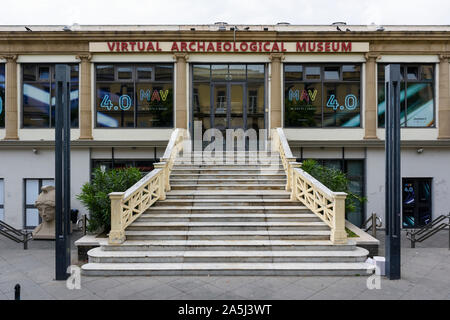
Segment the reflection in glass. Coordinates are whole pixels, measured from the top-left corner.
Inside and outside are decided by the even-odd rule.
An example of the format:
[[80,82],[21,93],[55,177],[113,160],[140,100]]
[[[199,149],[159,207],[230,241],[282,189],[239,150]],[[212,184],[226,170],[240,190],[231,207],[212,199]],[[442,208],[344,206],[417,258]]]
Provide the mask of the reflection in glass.
[[96,80],[99,81],[114,81],[114,66],[112,65],[96,65]]
[[211,118],[210,110],[211,106],[210,101],[210,82],[206,83],[194,83],[193,88],[193,101],[194,117],[194,121],[201,121],[203,124],[203,130],[210,129],[211,125],[210,116]]
[[285,123],[286,127],[320,127],[322,123],[322,106],[321,87],[321,83],[285,83]]
[[305,69],[305,80],[320,80],[321,76],[319,75],[321,74],[320,69],[322,69],[318,66],[306,66]]
[[137,72],[137,76],[139,80],[152,80],[153,68],[152,66],[147,66],[143,65],[145,66],[137,66],[136,68]]
[[244,113],[244,90],[243,85],[238,85],[232,84],[230,90],[230,129],[244,128],[244,119],[243,115]]
[[406,122],[408,127],[428,127],[433,126],[434,122],[434,115],[433,92],[433,87],[431,83],[409,83],[407,91],[407,108],[406,112],[407,114]]
[[50,99],[50,87],[49,83],[29,83],[31,84],[23,83],[23,127],[28,128],[37,127],[49,127],[50,115],[50,105],[49,107]]
[[136,127],[143,127],[147,128],[154,127],[171,127],[173,124],[173,109],[172,105],[173,97],[172,85],[167,83],[136,83],[137,107],[137,112]]
[[324,67],[324,79],[327,80],[339,80],[340,78],[340,68],[337,66],[328,67]]
[[244,80],[246,79],[246,65],[229,64],[229,76],[227,80],[231,80],[235,81]]
[[196,81],[209,81],[210,79],[210,65],[205,65],[197,64],[193,66],[193,80]]
[[247,128],[252,128],[256,130],[262,129],[265,127],[264,124],[264,83],[249,83],[247,86]]
[[264,81],[265,76],[264,69],[264,65],[261,64],[259,65],[248,64],[247,67],[247,80]]
[[155,81],[172,81],[173,79],[173,65],[167,64],[157,64],[156,66]]
[[121,66],[117,67],[117,76],[119,80],[131,80],[132,78],[133,71],[131,66]]
[[223,81],[228,80],[228,65],[223,65],[215,64],[211,66],[211,76],[213,81]]
[[97,117],[97,126],[102,127],[134,127],[134,87],[132,83],[97,83],[97,97],[96,101]]
[[303,80],[302,78],[303,70],[303,66],[301,65],[291,65],[287,64],[286,66],[285,64],[285,74],[284,72],[285,81],[299,81]]
[[360,92],[359,94],[360,87],[359,83],[352,84],[350,83],[325,83],[323,88],[324,92],[323,127],[360,127]]
[[342,66],[342,70],[343,80],[346,81],[360,81],[361,79],[361,66],[359,65],[344,65]]

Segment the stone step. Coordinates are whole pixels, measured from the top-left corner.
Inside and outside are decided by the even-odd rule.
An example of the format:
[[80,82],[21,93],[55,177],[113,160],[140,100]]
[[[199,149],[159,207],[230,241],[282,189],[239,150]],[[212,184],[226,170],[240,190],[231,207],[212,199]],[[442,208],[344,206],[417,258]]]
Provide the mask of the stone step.
[[172,190],[166,194],[166,199],[278,199],[282,199],[283,200],[290,199],[290,193],[284,190],[217,190]]
[[275,170],[273,169],[279,170],[283,170],[283,166],[280,164],[242,164],[236,163],[238,164],[217,164],[185,165],[174,165],[173,169],[178,170],[202,170],[206,169],[215,170],[233,170],[231,169],[238,170],[270,170],[268,169]]
[[110,245],[105,241],[100,241],[101,248],[106,251],[198,251],[262,251],[266,250],[279,251],[318,251],[329,250],[333,251],[354,250],[356,246],[354,241],[348,240],[347,244],[334,244],[329,240],[132,240],[128,239],[120,245]]
[[244,185],[253,185],[251,184],[258,185],[262,184],[264,185],[269,184],[273,184],[286,185],[286,179],[250,179],[252,180],[246,179],[197,179],[193,178],[189,179],[177,179],[171,178],[170,181],[171,186],[182,185],[197,185],[195,184],[202,185],[210,184],[212,185],[216,184],[223,185],[237,185],[235,184]]
[[161,230],[155,231],[143,230],[145,231],[136,231],[127,229],[125,232],[127,239],[134,240],[245,240],[249,239],[274,240],[326,240],[330,238],[330,230],[296,230],[292,231],[288,230],[260,230],[252,231],[248,230],[226,231],[221,231],[217,230],[211,231],[205,230],[195,231],[191,230],[181,231],[174,230],[162,231]]
[[216,221],[212,222],[196,221],[172,221],[168,222],[164,221],[153,221],[151,222],[139,219],[126,228],[129,231],[184,231],[262,231],[266,230],[271,231],[280,231],[284,230],[288,231],[307,230],[331,230],[325,222],[299,222],[295,221],[283,222],[259,222],[239,221],[235,222],[229,221]]
[[366,263],[356,262],[358,263],[89,263],[82,266],[82,274],[88,276],[136,276],[171,275],[252,275],[283,275],[287,276],[326,275],[366,275],[374,272],[374,266]]
[[240,184],[230,184],[226,185],[220,184],[188,184],[184,185],[171,185],[171,190],[285,190],[285,184],[244,184],[246,185]]
[[98,247],[88,251],[89,263],[191,263],[259,263],[263,262],[266,263],[279,262],[283,263],[290,262],[313,262],[318,263],[341,262],[365,262],[368,252],[366,249],[357,247],[353,250],[341,251],[256,251],[159,251],[105,251]]
[[172,173],[170,176],[171,179],[184,180],[184,179],[188,180],[193,179],[218,179],[222,180],[229,179],[242,179],[243,175],[247,180],[252,180],[283,179],[287,179],[285,174],[274,174],[266,173],[249,175],[251,174],[242,175],[240,174],[182,174]]
[[181,222],[181,221],[185,222],[189,221],[194,222],[212,222],[219,223],[223,221],[230,222],[239,222],[243,221],[254,222],[282,222],[286,221],[309,222],[318,222],[322,220],[315,215],[306,213],[304,214],[278,213],[233,213],[235,212],[227,213],[212,213],[214,214],[202,213],[195,214],[187,213],[156,213],[144,213],[139,217],[139,221],[150,221]]
[[310,213],[311,211],[305,207],[299,206],[298,207],[292,206],[247,206],[217,206],[219,207],[211,206],[165,206],[153,207],[148,208],[146,212],[144,212],[149,214],[156,213],[183,213],[187,214],[189,213],[198,214],[202,213],[209,214],[236,213],[246,214],[247,213],[281,213],[279,214],[288,213]]
[[270,174],[285,174],[285,171],[281,168],[276,167],[274,168],[259,168],[251,169],[241,166],[239,168],[227,169],[218,169],[217,167],[213,168],[201,168],[181,169],[174,166],[170,174],[226,174],[247,175]]
[[218,198],[220,199],[172,199],[160,200],[154,203],[152,207],[193,206],[215,206],[220,207],[227,206],[264,206],[268,207],[277,206],[295,206],[297,207],[302,206],[300,202],[292,201],[289,199],[229,199],[225,200]]

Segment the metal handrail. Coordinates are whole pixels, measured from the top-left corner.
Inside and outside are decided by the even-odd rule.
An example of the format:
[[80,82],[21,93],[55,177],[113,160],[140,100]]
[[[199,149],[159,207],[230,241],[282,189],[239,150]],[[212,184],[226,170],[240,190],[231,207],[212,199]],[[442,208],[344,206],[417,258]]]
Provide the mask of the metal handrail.
[[[371,228],[373,237],[376,237],[377,229],[382,227],[382,222],[381,218],[377,216],[375,212],[373,212],[369,218],[363,223],[363,228],[365,228],[365,232],[368,232]],[[371,223],[368,227],[368,223],[371,222]]]
[[83,214],[81,218],[77,220],[76,224],[79,229],[83,229],[82,230],[83,235],[86,235],[87,225],[88,220],[89,222],[89,217],[88,219],[87,214]]
[[[441,215],[434,220],[430,223],[423,227],[418,230],[407,231],[406,236],[411,242],[411,248],[415,248],[415,242],[421,242],[429,238],[433,235],[437,233],[442,230],[445,230],[448,226],[449,234],[449,251],[450,249],[450,213],[447,215]],[[444,222],[445,219],[448,219],[448,223]]]
[[13,227],[2,221],[0,221],[0,234],[18,243],[23,243],[24,245],[24,250],[28,250],[28,244],[27,246],[28,241],[32,239],[32,232],[24,230],[20,230]]

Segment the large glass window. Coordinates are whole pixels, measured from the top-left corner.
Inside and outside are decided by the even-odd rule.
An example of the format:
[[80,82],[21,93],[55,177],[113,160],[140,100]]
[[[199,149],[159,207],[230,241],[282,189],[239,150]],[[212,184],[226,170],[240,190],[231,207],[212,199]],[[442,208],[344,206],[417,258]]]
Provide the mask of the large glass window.
[[96,64],[96,127],[104,127],[117,128],[121,127],[136,128],[140,128],[173,127],[173,64]]
[[43,186],[50,185],[54,186],[54,179],[25,179],[24,184],[24,212],[24,229],[32,229],[41,223],[41,219],[37,208],[35,203],[40,193]]
[[[402,127],[435,127],[435,109],[434,86],[434,66],[427,64],[401,64],[400,109],[400,122]],[[385,111],[386,106],[385,99],[385,64],[378,64],[378,127],[385,128]]]
[[5,106],[5,64],[0,64],[0,128],[4,127],[5,125],[5,111],[6,113]]
[[[23,128],[53,128],[55,125],[55,64],[22,64],[22,121]],[[72,128],[78,127],[79,109],[79,68],[77,64],[70,65],[71,71],[70,90],[71,124]]]
[[213,127],[221,129],[232,128],[243,128],[247,129],[252,128],[256,130],[265,128],[265,116],[264,112],[265,100],[265,68],[264,64],[193,64],[192,69],[193,90],[192,93],[193,121],[201,121],[203,124],[203,131]]
[[331,65],[285,64],[284,67],[284,127],[361,127],[360,107],[361,95],[360,96],[361,70],[361,65],[357,64]]

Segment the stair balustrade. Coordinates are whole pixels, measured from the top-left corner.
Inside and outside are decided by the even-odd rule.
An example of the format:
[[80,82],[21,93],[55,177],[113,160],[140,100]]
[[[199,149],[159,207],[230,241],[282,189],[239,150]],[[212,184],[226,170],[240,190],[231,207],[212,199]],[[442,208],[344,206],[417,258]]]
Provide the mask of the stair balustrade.
[[154,169],[130,188],[124,192],[113,192],[109,194],[111,205],[111,230],[109,234],[109,244],[122,244],[125,240],[125,229],[143,213],[158,200],[164,200],[166,196],[166,192],[170,190],[170,182],[169,177],[176,157],[183,148],[183,142],[189,138],[188,130],[177,128],[172,134],[164,154],[159,163],[154,164]]
[[343,244],[347,243],[347,234],[345,228],[345,201],[347,194],[343,192],[333,192],[305,171],[301,169],[301,163],[297,163],[291,152],[289,145],[282,128],[277,128],[272,130],[272,148],[280,153],[280,157],[287,176],[286,190],[291,192],[291,201],[299,201],[314,213],[331,228],[331,233],[330,240],[335,244]]

